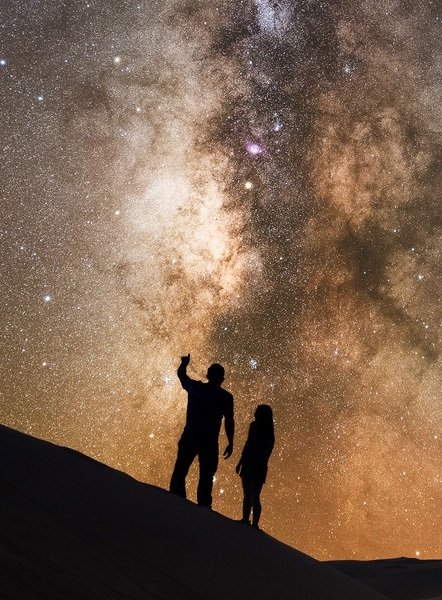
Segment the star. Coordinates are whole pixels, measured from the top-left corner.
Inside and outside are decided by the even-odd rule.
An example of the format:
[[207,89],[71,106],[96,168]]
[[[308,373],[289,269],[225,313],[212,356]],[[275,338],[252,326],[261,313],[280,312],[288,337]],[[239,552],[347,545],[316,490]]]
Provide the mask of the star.
[[257,156],[261,154],[262,154],[263,150],[262,146],[261,146],[257,143],[253,142],[249,142],[246,146],[247,153],[253,156]]

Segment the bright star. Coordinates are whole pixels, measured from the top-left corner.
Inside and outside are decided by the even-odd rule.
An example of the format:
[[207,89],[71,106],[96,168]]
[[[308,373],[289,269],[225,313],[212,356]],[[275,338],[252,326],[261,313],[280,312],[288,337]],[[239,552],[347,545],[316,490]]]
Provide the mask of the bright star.
[[247,152],[251,155],[254,156],[260,155],[263,151],[262,147],[258,144],[253,142],[247,144],[246,147]]
[[245,189],[250,190],[253,188],[253,183],[251,181],[247,181],[245,184]]

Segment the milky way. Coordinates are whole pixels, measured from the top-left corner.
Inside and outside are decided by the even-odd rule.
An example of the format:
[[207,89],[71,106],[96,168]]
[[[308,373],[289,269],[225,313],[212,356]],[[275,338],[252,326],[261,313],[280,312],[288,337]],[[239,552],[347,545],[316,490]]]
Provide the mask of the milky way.
[[[412,556],[439,557],[442,550],[441,361],[440,357],[442,78],[441,10],[437,2],[311,1],[87,1],[55,2],[7,0],[0,9],[1,166],[2,371],[0,420],[6,425],[79,449],[146,482],[167,488],[187,401],[175,377],[180,355],[191,353],[190,375],[202,379],[210,362],[222,362],[226,369],[226,387],[235,394],[237,431],[234,458],[220,464],[215,485],[215,509],[237,519],[242,495],[234,469],[256,404],[266,402],[274,407],[277,439],[263,498],[263,529],[317,558]],[[195,469],[189,477],[190,498],[195,496]]]

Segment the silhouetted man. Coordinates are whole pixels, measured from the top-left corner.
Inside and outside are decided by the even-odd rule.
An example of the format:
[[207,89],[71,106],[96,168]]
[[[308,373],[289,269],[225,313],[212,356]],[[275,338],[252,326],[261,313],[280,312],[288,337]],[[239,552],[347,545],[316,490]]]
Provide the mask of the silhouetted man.
[[223,455],[226,459],[231,456],[233,449],[234,428],[233,407],[233,396],[221,387],[224,377],[224,368],[218,364],[213,364],[208,368],[207,375],[208,383],[194,380],[188,376],[186,370],[190,360],[190,354],[181,358],[181,363],[177,371],[182,387],[188,392],[188,401],[185,427],[178,444],[178,453],[170,484],[170,491],[186,498],[185,479],[192,463],[198,455],[199,465],[199,481],[197,491],[197,504],[211,508],[213,479],[218,465],[218,438],[223,416],[228,443]]

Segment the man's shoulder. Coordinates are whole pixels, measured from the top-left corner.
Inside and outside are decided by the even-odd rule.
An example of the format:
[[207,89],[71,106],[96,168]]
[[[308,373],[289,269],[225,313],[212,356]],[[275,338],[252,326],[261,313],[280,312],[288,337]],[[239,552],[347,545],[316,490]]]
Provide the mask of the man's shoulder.
[[204,385],[202,381],[193,379],[187,377],[182,384],[185,389],[190,393],[196,393],[199,388]]
[[233,394],[227,390],[223,388],[220,388],[220,389],[225,400],[229,401],[233,401]]
[[201,380],[197,380],[191,379],[191,385],[195,388],[199,388],[204,387],[205,384]]
[[220,386],[213,386],[209,383],[202,383],[202,385],[206,387],[207,390],[210,390],[210,393],[215,397],[221,398],[224,400],[233,400],[233,396],[229,391],[224,388]]

